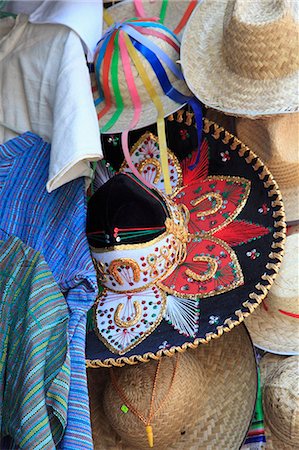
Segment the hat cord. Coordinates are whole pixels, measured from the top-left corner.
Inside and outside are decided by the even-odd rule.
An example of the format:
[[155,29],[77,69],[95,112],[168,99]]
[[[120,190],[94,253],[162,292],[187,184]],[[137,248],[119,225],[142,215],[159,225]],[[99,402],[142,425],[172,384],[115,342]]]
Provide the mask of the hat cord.
[[113,369],[110,370],[110,375],[112,384],[121,399],[124,403],[127,408],[145,425],[148,442],[150,448],[153,448],[154,444],[154,437],[152,428],[151,423],[153,418],[160,410],[164,405],[168,399],[171,389],[172,389],[177,371],[179,358],[179,354],[176,354],[175,359],[172,376],[169,387],[163,399],[159,404],[157,408],[154,411],[154,402],[156,395],[157,383],[162,359],[159,359],[156,369],[153,381],[153,386],[148,417],[146,418],[129,400],[124,392],[121,388],[118,383]]

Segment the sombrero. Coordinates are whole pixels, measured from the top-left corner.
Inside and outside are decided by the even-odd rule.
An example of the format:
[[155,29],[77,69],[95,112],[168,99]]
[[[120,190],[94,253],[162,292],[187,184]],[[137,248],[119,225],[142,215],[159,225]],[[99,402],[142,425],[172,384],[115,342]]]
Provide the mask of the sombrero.
[[267,449],[280,450],[291,450],[299,448],[299,360],[298,356],[292,356],[278,361],[266,376],[261,369],[261,375],[263,379],[263,405],[265,421]]
[[186,24],[192,12],[197,4],[197,0],[189,0],[185,1],[179,0],[124,0],[106,9],[104,13],[104,19],[109,26],[114,22],[118,22],[129,19],[133,17],[151,18],[154,17],[159,18],[160,23],[161,23],[170,29],[179,36],[181,35]]
[[286,242],[284,259],[279,273],[275,281],[261,307],[252,314],[246,321],[246,325],[250,333],[254,343],[257,347],[270,352],[285,355],[299,355],[299,289],[298,285],[299,267],[299,234],[297,233],[287,237]]
[[283,252],[285,233],[284,213],[279,191],[269,171],[249,148],[214,123],[204,121],[204,139],[201,149],[201,158],[197,169],[190,170],[195,154],[182,164],[183,172],[182,186],[177,194],[171,198],[156,189],[149,189],[128,173],[120,173],[103,185],[91,198],[88,205],[87,233],[100,282],[104,289],[94,308],[94,331],[87,334],[86,363],[92,367],[117,365],[154,359],[206,343],[231,329],[251,313],[265,297],[278,271]]
[[[166,396],[166,400],[151,422],[154,436],[154,447],[158,450],[166,449],[177,450],[204,450],[222,448],[233,450],[239,449],[249,427],[255,404],[257,384],[256,366],[253,347],[245,327],[241,325],[224,336],[208,345],[192,350],[173,358],[163,358],[157,383],[154,409]],[[111,371],[113,371],[118,385],[131,403],[146,416],[149,408],[153,377],[158,363],[152,361],[147,364],[115,369],[88,370],[92,428],[95,450],[129,450],[137,447],[139,450],[148,448],[144,426],[129,409],[126,413],[123,402],[112,383]],[[178,360],[177,371],[172,384],[173,368]]]
[[298,31],[298,6],[296,1],[274,0],[265,1],[259,0],[250,1],[238,0],[205,0],[199,4],[193,12],[184,30],[181,51],[181,59],[184,76],[191,91],[206,105],[232,115],[253,117],[267,115],[289,113],[298,111],[298,70],[299,64]]
[[236,118],[236,135],[245,143],[256,152],[270,170],[278,184],[281,192],[285,208],[287,222],[299,221],[299,113],[294,114],[273,116],[261,118],[254,121],[246,118]]

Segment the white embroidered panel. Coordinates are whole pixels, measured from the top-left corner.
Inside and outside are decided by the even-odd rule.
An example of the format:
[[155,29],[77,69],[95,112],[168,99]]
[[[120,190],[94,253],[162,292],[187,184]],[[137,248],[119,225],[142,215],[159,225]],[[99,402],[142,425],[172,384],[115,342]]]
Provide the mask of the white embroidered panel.
[[200,315],[199,304],[199,300],[197,299],[179,298],[168,294],[167,299],[167,306],[165,315],[165,319],[181,334],[183,334],[188,337],[195,337],[196,334],[199,328],[199,319]]
[[113,352],[122,355],[134,347],[149,335],[159,324],[162,320],[166,304],[166,295],[156,287],[153,286],[145,291],[128,294],[117,294],[107,290],[96,306],[96,325],[99,336],[106,346]]

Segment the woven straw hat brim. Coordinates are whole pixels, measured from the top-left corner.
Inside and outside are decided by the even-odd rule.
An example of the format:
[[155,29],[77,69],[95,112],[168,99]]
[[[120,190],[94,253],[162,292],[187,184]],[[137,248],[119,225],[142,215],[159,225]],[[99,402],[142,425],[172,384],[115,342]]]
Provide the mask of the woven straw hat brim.
[[255,346],[263,350],[281,355],[299,355],[299,327],[298,318],[288,317],[278,313],[273,313],[270,311],[266,311],[262,304],[254,313],[245,320],[245,323],[250,333],[252,339]]
[[284,78],[264,81],[245,78],[233,72],[227,65],[222,52],[223,38],[222,34],[224,18],[227,2],[223,0],[206,0],[196,7],[191,16],[184,31],[181,49],[181,60],[183,72],[187,83],[194,95],[206,105],[229,114],[239,116],[256,116],[289,113],[298,111],[298,72]]
[[[173,31],[178,26],[180,21],[188,6],[189,1],[175,0],[170,0],[168,3],[165,16],[163,23],[166,27]],[[114,21],[121,21],[136,17],[136,13],[133,0],[124,0],[106,9],[108,13]],[[163,3],[162,0],[143,0],[142,3],[144,10],[146,19],[147,18],[155,17],[160,18],[161,7]],[[107,27],[104,20],[104,29]],[[182,31],[177,36],[182,36]]]
[[[202,346],[195,350],[188,350],[197,355],[198,361],[207,377],[207,382],[199,403],[198,411],[193,411],[198,417],[198,423],[190,430],[181,430],[181,435],[176,444],[167,448],[171,450],[205,450],[226,449],[235,450],[239,449],[245,437],[250,424],[254,408],[257,388],[256,365],[252,344],[246,329],[243,324],[229,333],[224,335],[222,339],[213,341],[207,346]],[[105,381],[109,375],[109,369],[93,370],[89,369],[88,374],[92,425],[95,450],[132,450],[132,447],[125,446],[120,438],[110,426],[104,414],[101,403]],[[156,450],[162,450],[162,448],[155,445]]]

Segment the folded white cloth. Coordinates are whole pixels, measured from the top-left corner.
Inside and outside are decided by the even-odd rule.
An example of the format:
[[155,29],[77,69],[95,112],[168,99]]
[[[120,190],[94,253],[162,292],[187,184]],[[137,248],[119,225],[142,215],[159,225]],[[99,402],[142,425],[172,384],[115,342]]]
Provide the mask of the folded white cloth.
[[[102,154],[99,128],[91,90],[90,79],[83,49],[78,35],[63,25],[46,24],[36,25],[28,22],[28,17],[20,14],[16,19],[10,18],[0,20],[0,121],[20,131],[32,131],[51,144],[50,163],[47,186],[49,192],[72,180],[82,176],[91,177],[90,162],[102,158]],[[15,136],[12,132],[0,126],[0,144]]]
[[12,12],[18,14],[23,13],[29,16],[29,21],[32,23],[42,24],[49,23],[66,25],[77,33],[80,37],[84,45],[89,62],[93,60],[94,53],[96,46],[102,35],[103,13],[103,4],[102,0],[49,0],[37,1],[19,0],[17,1],[9,1],[6,6],[6,11]]

